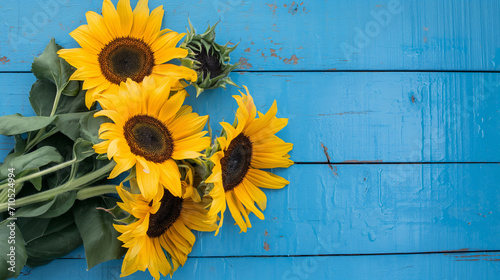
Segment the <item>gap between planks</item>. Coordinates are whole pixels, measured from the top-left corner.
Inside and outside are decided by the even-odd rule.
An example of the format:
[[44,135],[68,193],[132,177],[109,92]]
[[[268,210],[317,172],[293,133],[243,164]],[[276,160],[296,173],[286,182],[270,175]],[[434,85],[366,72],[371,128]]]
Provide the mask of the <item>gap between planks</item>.
[[[479,250],[459,249],[457,250],[434,251],[422,252],[410,252],[388,253],[377,253],[355,254],[316,254],[294,255],[241,255],[219,256],[189,256],[189,258],[202,259],[229,258],[272,258],[295,257],[354,257],[377,256],[386,256],[409,255],[436,255],[440,254],[447,255],[456,255],[476,253],[488,254],[495,253],[500,253],[500,250]],[[84,259],[84,257],[61,257],[60,259]]]

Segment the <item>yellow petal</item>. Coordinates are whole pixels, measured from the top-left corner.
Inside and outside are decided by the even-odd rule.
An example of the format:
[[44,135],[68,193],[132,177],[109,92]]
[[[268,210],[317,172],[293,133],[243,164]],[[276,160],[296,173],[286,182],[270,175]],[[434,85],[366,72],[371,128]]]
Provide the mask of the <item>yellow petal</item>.
[[122,31],[121,35],[123,36],[127,36],[130,34],[133,22],[133,15],[129,0],[120,0],[117,5],[117,11],[119,16],[122,29]]
[[144,31],[143,37],[145,42],[149,45],[151,45],[158,36],[159,31],[160,31],[162,20],[164,13],[163,6],[159,6],[153,10],[150,15]]
[[169,61],[173,59],[177,59],[184,58],[188,55],[188,51],[187,49],[175,48],[164,48],[155,52],[155,63],[158,64],[162,64]]
[[264,188],[275,189],[280,189],[289,184],[289,181],[279,176],[269,172],[257,169],[250,168],[247,172],[246,177],[252,184],[258,187]]
[[146,26],[147,20],[148,22],[149,14],[148,1],[146,0],[139,0],[133,12],[133,23],[132,27],[131,36],[138,38],[142,38],[143,33]]
[[96,38],[101,42],[103,46],[107,44],[114,39],[113,38],[113,37],[110,33],[104,21],[103,17],[95,12],[91,11],[90,11],[86,13],[86,18],[90,29],[95,37]]
[[113,38],[120,37],[121,37],[122,33],[122,31],[120,19],[118,13],[115,8],[113,4],[110,0],[104,0],[102,8],[102,12],[104,21],[110,33]]

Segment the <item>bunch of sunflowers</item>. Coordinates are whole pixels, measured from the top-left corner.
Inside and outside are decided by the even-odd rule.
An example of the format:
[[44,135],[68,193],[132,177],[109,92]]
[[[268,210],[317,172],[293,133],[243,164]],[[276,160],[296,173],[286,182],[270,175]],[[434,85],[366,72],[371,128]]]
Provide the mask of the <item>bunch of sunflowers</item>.
[[[147,269],[155,279],[170,274],[185,263],[195,241],[193,230],[218,233],[223,223],[226,205],[239,228],[244,232],[251,227],[250,212],[262,220],[268,199],[261,188],[279,189],[289,184],[287,180],[263,169],[286,168],[293,164],[288,153],[293,146],[274,135],[287,125],[287,119],[277,117],[276,101],[266,113],[258,112],[248,89],[233,97],[238,104],[234,123],[221,122],[222,132],[212,143],[210,125],[206,131],[208,116],[200,116],[184,103],[188,95],[186,88],[193,85],[197,95],[207,90],[236,84],[227,76],[239,65],[229,65],[229,53],[236,48],[215,43],[215,26],[210,27],[202,34],[197,34],[191,24],[184,42],[178,46],[185,34],[161,28],[164,11],[160,5],[150,13],[147,0],[140,0],[133,11],[128,0],[120,0],[115,7],[110,0],[103,0],[102,15],[91,11],[86,13],[87,25],[80,26],[70,34],[82,48],[63,49],[52,40],[41,56],[35,59],[31,70],[38,79],[30,91],[30,101],[37,117],[25,117],[18,114],[0,117],[0,134],[16,137],[16,146],[0,167],[0,211],[4,224],[15,221],[17,259],[22,265],[35,266],[47,263],[70,252],[83,243],[89,268],[103,261],[124,257],[121,277]],[[2,270],[2,279],[19,275],[19,266],[17,271]],[[1,225],[0,235],[9,233]],[[168,63],[175,59],[181,60],[178,64]],[[59,245],[52,241],[57,234]],[[40,250],[45,245],[51,252]]]

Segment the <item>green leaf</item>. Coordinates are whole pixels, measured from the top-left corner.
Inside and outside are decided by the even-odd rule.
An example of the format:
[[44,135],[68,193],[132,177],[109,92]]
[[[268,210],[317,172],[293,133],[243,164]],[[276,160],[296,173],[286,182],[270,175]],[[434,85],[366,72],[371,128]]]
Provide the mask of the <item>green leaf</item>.
[[95,111],[85,112],[74,113],[62,114],[58,115],[56,120],[54,121],[54,125],[64,134],[72,140],[74,141],[80,137],[80,129],[79,125],[81,118],[85,117],[88,115],[94,115]]
[[[56,114],[72,113],[81,112],[89,112],[89,111],[85,104],[85,100],[86,90],[82,90],[81,87],[84,84],[81,82],[79,82],[79,90],[76,96],[71,97],[63,95],[60,98],[57,110],[56,109]],[[96,103],[90,110],[95,110]]]
[[41,129],[52,123],[55,120],[56,116],[50,117],[37,116],[33,117],[25,117],[20,114],[16,113],[16,114],[4,116],[0,117],[0,134],[10,136],[24,133]]
[[[26,176],[40,171],[40,169],[38,168],[34,168],[32,169],[28,169],[16,174],[16,179],[18,179]],[[30,180],[29,180],[37,190],[40,191],[40,190],[42,186],[42,179],[41,177],[37,177]],[[20,185],[16,185],[16,188],[20,187],[18,186]],[[3,180],[6,182],[7,182],[7,180]]]
[[116,206],[116,200],[104,197],[96,197],[81,201],[77,201],[73,210],[74,217],[82,238],[84,246],[88,269],[104,261],[121,258],[125,254],[126,249],[122,247],[122,242],[117,239],[119,233],[113,228],[113,215],[105,211],[96,208],[100,207],[108,209]]
[[[55,40],[53,38],[46,47],[44,51],[39,57],[35,57],[34,61],[32,65],[32,71],[35,76],[39,79],[46,79],[54,83],[61,92],[66,86],[73,71],[68,63],[63,59],[58,56],[57,51],[63,47],[58,46],[60,45],[55,44]],[[69,90],[68,93],[73,91]]]
[[44,146],[30,153],[22,155],[7,157],[4,162],[0,167],[0,179],[6,179],[9,173],[8,168],[15,168],[15,173],[19,174],[21,172],[25,170],[33,169],[41,167],[51,162],[58,163],[62,162],[63,160],[62,156],[59,153],[56,148],[49,146]]
[[[36,177],[30,180],[30,181],[37,190],[40,191],[42,187],[42,177],[40,176],[41,177]],[[35,172],[38,172],[39,170],[40,169],[35,169]]]
[[[27,259],[27,255],[25,247],[25,243],[21,232],[15,223],[15,221],[9,220],[5,220],[0,223],[0,279],[6,279],[18,276],[25,264]],[[15,259],[14,268],[10,268],[13,266],[9,262],[11,257],[7,254],[11,254],[13,251],[15,255]],[[10,234],[13,233],[14,238],[9,238],[13,235]]]
[[102,124],[110,121],[108,118],[104,117],[98,117],[94,118],[92,113],[90,115],[83,117],[80,121],[80,134],[82,138],[95,144],[96,144],[102,141],[98,138],[98,132],[101,125]]
[[[37,80],[32,86],[29,99],[32,107],[38,116],[50,116],[57,90],[55,85],[51,82],[47,80]],[[75,96],[68,97],[70,96],[61,95],[59,101],[58,106],[56,110],[56,114],[61,114],[81,112],[89,112],[85,104],[85,97],[86,91],[81,89],[81,83],[77,82],[78,86],[78,91]],[[73,80],[68,86],[72,85]]]
[[73,157],[79,162],[90,156],[94,155],[95,153],[93,147],[93,143],[89,141],[85,140],[81,138],[78,138],[75,142],[73,148]]
[[18,154],[22,154],[25,150],[27,144],[25,139],[23,139],[21,135],[14,135],[15,139],[15,143],[14,152]]
[[72,80],[71,82],[70,80],[62,92],[63,95],[74,97],[75,96],[79,93],[80,89],[80,82],[78,81]]
[[22,233],[24,239],[26,243],[28,243],[33,240],[42,236],[43,236],[50,222],[50,219],[35,218],[32,217],[28,218],[18,218],[17,221],[18,226]]
[[27,244],[36,239],[41,237],[58,231],[74,223],[73,215],[70,211],[64,214],[54,218],[42,218],[34,217],[18,218],[17,222],[18,226],[21,231],[26,243]]
[[29,100],[33,109],[38,116],[50,116],[54,101],[56,93],[56,86],[51,82],[47,80],[37,80],[31,87]]
[[75,201],[76,197],[76,192],[72,191],[59,194],[55,198],[51,200],[32,204],[19,208],[16,212],[15,217],[28,217],[51,218],[56,217],[67,212],[73,205]]
[[63,257],[81,245],[82,243],[78,229],[74,223],[73,223],[68,226],[60,230],[47,235],[45,235],[32,241],[26,245],[26,249],[29,258],[27,262],[28,266],[32,267],[48,263],[49,262],[56,258]]

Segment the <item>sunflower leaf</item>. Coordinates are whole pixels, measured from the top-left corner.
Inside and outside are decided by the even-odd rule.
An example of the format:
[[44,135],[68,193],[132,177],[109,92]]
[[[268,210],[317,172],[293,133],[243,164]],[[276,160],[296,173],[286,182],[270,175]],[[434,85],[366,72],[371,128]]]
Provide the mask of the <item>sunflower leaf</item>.
[[[42,80],[37,80],[31,87],[29,100],[35,112],[39,116],[50,116],[57,90],[55,85],[48,80],[44,79]],[[61,114],[83,112],[89,112],[85,104],[85,97],[86,91],[81,89],[81,82],[75,82],[78,86],[78,90],[74,96],[61,95],[59,101],[55,114]]]
[[49,224],[51,219],[28,217],[30,218],[18,218],[16,222],[18,226],[22,233],[24,239],[27,244],[31,241],[44,235],[44,233],[47,228]]
[[58,231],[74,223],[72,212],[68,212],[64,214],[54,218],[23,217],[17,219],[17,224],[22,233],[26,243],[27,244],[36,239],[50,234]]
[[53,162],[55,163],[59,163],[63,161],[62,157],[56,149],[55,147],[46,146],[38,149],[30,153],[22,155],[18,155],[12,154],[6,157],[4,163],[0,167],[0,179],[4,179],[7,178],[9,168],[14,168],[17,172],[21,172],[27,170],[41,167]]
[[94,197],[81,201],[77,201],[73,210],[74,218],[83,241],[88,268],[89,269],[102,262],[109,260],[121,258],[125,254],[126,249],[122,247],[122,242],[117,239],[119,233],[113,228],[113,215],[105,211],[96,208],[102,208],[109,209],[116,206],[116,200],[111,198],[103,197]]
[[78,247],[83,243],[75,223],[70,223],[69,225],[59,230],[33,240],[26,245],[26,250],[28,254],[27,266],[34,267],[48,263],[54,259],[59,257],[63,257]]
[[54,83],[59,91],[60,91],[71,96],[75,94],[75,82],[70,86],[66,92],[63,91],[69,83],[69,79],[73,71],[70,65],[63,59],[58,56],[57,51],[61,49],[62,47],[56,44],[54,39],[52,38],[48,45],[46,47],[44,51],[39,57],[35,57],[34,61],[32,65],[32,71],[35,76],[39,79],[46,79]]
[[80,128],[79,126],[80,120],[88,115],[93,116],[95,110],[90,112],[82,112],[76,113],[60,114],[55,121],[54,124],[59,130],[62,133],[68,137],[72,140],[75,141],[80,138]]
[[81,138],[78,138],[75,142],[73,148],[73,156],[76,160],[78,163],[86,158],[95,154],[93,147],[93,143],[89,141],[85,140]]
[[10,136],[24,133],[32,131],[38,130],[47,126],[53,122],[56,118],[55,116],[51,117],[44,117],[40,116],[30,117],[25,117],[20,114],[16,113],[17,114],[2,116],[0,118],[0,134]]
[[71,82],[70,80],[62,92],[62,94],[68,96],[73,97],[77,95],[79,93],[80,89],[80,82],[78,81],[72,80]]
[[106,122],[110,122],[109,118],[103,117],[98,117],[94,118],[92,113],[89,115],[81,118],[80,123],[80,134],[83,139],[91,142],[95,144],[99,143],[101,141],[98,136],[98,132],[101,125],[102,124]]
[[[18,276],[25,264],[27,259],[27,255],[25,246],[25,242],[23,236],[21,232],[13,220],[6,220],[0,222],[0,240],[3,240],[0,243],[0,279],[7,279]],[[12,254],[12,248],[16,257],[14,262],[10,263],[10,254]],[[15,233],[15,239],[9,238],[12,237],[11,232]]]
[[73,205],[75,201],[76,197],[76,192],[75,191],[69,192],[62,193],[58,195],[53,199],[49,201],[45,201],[29,205],[19,208],[16,212],[16,217],[28,217],[51,218],[56,217],[61,215],[67,212]]

